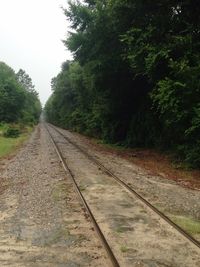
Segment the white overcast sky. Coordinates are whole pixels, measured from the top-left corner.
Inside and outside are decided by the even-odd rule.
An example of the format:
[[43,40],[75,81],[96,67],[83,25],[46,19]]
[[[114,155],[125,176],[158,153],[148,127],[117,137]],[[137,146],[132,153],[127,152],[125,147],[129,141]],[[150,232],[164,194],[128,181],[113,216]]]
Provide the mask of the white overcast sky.
[[59,73],[61,64],[67,59],[71,59],[72,57],[65,47],[61,40],[66,39],[69,24],[60,6],[67,7],[67,0],[0,0],[0,61],[4,62],[14,69],[16,72],[21,68],[25,70],[29,75],[31,77],[36,89],[39,93],[41,101],[43,105],[51,93],[51,89],[50,85],[51,79]]

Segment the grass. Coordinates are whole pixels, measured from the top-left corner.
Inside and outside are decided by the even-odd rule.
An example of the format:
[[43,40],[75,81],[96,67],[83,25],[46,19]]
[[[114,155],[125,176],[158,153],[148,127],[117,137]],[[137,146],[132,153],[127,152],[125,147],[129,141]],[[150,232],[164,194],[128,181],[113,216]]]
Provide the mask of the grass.
[[117,233],[121,233],[125,232],[123,228],[122,227],[118,227],[117,229],[116,227],[116,231]]
[[195,235],[200,234],[200,222],[189,217],[179,216],[180,215],[176,216],[174,215],[172,216],[171,217],[172,221],[173,221],[178,225],[184,229],[184,230],[193,235]]
[[32,130],[32,128],[30,127],[26,127],[26,128],[20,136],[16,138],[8,138],[3,136],[3,132],[6,126],[2,125],[0,127],[0,159],[9,155],[15,152],[18,147],[23,144],[25,140],[29,137],[29,135]]
[[129,248],[125,245],[124,245],[120,247],[121,252],[124,253],[128,252],[129,250]]
[[114,149],[118,151],[126,151],[127,148],[121,144],[113,143],[115,144],[107,143],[104,141],[100,139],[94,139],[93,137],[93,141],[97,144],[103,145],[105,147],[109,149]]
[[184,230],[190,234],[193,235],[198,235],[200,239],[200,221],[197,220],[191,217],[187,216],[188,217],[181,215],[177,214],[173,214],[166,211],[161,205],[158,204],[153,206],[157,207],[156,208],[162,212],[167,215],[168,219],[169,217],[170,219]]
[[79,190],[81,191],[85,191],[86,190],[86,186],[84,185],[79,185]]

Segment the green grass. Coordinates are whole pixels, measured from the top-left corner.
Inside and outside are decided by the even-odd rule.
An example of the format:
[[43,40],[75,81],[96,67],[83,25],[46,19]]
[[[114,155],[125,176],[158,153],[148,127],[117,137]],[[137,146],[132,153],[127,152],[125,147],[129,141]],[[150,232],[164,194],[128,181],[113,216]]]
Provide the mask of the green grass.
[[124,253],[128,252],[129,250],[129,248],[125,245],[124,245],[120,247],[121,252]]
[[200,222],[193,219],[189,217],[179,216],[173,216],[175,215],[171,216],[172,221],[173,221],[178,225],[184,229],[186,231],[191,234],[200,234]]
[[155,207],[165,214],[175,223],[187,232],[192,235],[200,235],[200,221],[196,220],[193,218],[188,216],[188,217],[181,215],[177,214],[173,214],[166,211],[161,205],[157,204],[158,205],[154,205]]
[[84,185],[79,185],[79,190],[81,191],[85,191],[86,190],[86,186]]
[[118,233],[123,233],[124,231],[125,230],[121,227],[118,227],[118,229],[117,227],[115,231]]
[[103,145],[103,146],[108,148],[109,149],[115,149],[121,151],[126,151],[127,149],[128,148],[124,145],[120,143],[108,143],[105,141],[101,139],[97,139],[93,138],[93,141],[97,144]]
[[0,127],[0,158],[1,158],[5,157],[14,152],[15,152],[18,147],[28,138],[30,133],[32,130],[32,128],[26,128],[26,129],[19,137],[15,138],[8,138],[3,136],[3,132],[6,126],[2,125]]

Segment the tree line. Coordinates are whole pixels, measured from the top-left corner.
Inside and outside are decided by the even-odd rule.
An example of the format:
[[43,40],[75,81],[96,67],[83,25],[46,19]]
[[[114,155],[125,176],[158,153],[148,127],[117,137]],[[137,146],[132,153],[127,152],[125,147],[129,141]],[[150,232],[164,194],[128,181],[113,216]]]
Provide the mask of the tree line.
[[16,74],[13,69],[3,62],[0,62],[0,123],[14,123],[33,124],[37,123],[41,112],[41,104],[37,93],[30,77],[25,71],[20,69]]
[[155,1],[149,0],[87,0],[83,1],[69,1],[69,7],[63,11],[71,24],[71,31],[64,43],[73,54],[75,60],[63,62],[61,71],[52,81],[52,94],[46,105],[46,113],[49,121],[53,123],[82,133],[100,138],[107,142],[120,144],[130,147],[152,147],[174,152],[177,159],[181,160],[193,167],[200,167],[200,37],[200,6],[197,0],[184,0],[180,1],[162,0]]

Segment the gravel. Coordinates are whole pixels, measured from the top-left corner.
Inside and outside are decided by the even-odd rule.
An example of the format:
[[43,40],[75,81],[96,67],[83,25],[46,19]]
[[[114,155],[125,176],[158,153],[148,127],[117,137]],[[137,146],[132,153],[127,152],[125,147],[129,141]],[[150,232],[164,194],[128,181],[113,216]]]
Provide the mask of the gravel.
[[5,160],[1,162],[1,169],[0,184],[2,189],[0,195],[0,266],[23,267],[35,267],[46,266],[51,267],[104,266],[110,266],[103,249],[94,231],[91,223],[88,219],[79,201],[70,181],[62,169],[60,163],[42,123],[36,128],[27,144],[23,147],[15,157],[9,160]]

